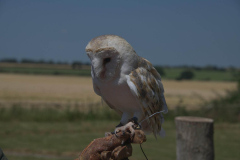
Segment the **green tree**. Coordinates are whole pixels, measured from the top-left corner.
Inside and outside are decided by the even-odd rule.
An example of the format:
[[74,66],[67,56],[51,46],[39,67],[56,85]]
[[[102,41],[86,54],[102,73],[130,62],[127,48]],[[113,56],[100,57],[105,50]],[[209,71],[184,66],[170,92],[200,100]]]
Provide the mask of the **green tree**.
[[166,74],[164,70],[163,67],[158,66],[154,66],[154,67],[161,76],[167,75]]
[[82,67],[82,62],[80,61],[74,61],[71,66],[72,66],[72,69],[81,69]]
[[194,77],[194,73],[190,70],[186,70],[182,72],[181,72],[180,76],[175,80],[180,80],[187,79],[188,80],[193,78]]

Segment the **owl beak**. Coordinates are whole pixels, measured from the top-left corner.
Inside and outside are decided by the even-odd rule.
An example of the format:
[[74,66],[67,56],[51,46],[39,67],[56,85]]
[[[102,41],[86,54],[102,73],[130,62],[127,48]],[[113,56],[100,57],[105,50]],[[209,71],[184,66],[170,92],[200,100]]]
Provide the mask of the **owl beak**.
[[100,77],[101,79],[105,79],[106,77],[105,72],[106,74],[106,64],[110,62],[111,61],[111,57],[107,57],[109,58],[104,58],[102,64],[103,68],[101,72],[100,73]]
[[101,79],[105,79],[106,75],[105,77],[106,68],[104,67],[100,73],[100,77]]

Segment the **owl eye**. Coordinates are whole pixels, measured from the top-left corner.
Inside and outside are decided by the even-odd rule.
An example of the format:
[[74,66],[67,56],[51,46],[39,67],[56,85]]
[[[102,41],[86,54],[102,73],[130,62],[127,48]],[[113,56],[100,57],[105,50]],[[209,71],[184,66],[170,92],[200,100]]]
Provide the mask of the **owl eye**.
[[103,61],[103,63],[104,65],[111,61],[111,58],[105,58]]

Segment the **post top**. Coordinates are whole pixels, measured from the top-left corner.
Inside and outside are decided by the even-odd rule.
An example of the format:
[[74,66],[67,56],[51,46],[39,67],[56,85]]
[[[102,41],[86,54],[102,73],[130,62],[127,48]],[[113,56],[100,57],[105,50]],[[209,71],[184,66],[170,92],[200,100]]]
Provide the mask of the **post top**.
[[214,120],[209,118],[199,117],[185,116],[181,116],[179,117],[175,117],[175,120],[180,121],[196,122],[199,122],[212,123],[214,122]]

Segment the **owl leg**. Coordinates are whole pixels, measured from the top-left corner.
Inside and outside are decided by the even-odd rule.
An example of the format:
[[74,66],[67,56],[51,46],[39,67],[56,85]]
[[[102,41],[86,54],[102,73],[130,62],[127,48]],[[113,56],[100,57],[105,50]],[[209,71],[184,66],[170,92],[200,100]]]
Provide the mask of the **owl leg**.
[[[113,134],[115,134],[115,130],[114,132],[107,132],[105,133],[105,137],[107,137]],[[116,127],[116,128],[119,127],[123,126],[124,125],[120,122]]]
[[116,129],[121,127],[125,125],[124,124],[128,123],[129,121],[128,122],[129,119],[132,115],[128,113],[124,112],[126,113],[123,113],[122,117],[119,124],[117,125],[115,131],[113,132],[107,132],[105,133],[105,137],[109,136],[113,134],[115,134],[117,136],[116,132],[117,134]]
[[128,121],[133,121],[135,125],[135,127],[134,125],[135,129],[141,129],[141,124],[138,122],[141,122],[144,118],[143,114],[144,115],[141,111],[137,111],[139,112],[134,112],[134,114],[133,118]]
[[138,123],[138,118],[136,117],[132,117],[134,118],[129,119],[127,124],[123,126],[119,127],[118,126],[115,130],[115,135],[117,136],[117,135],[116,133],[122,131],[123,133],[127,131],[131,131],[130,132],[133,137],[135,133],[135,129],[141,129],[141,127]]
[[117,127],[115,130],[115,135],[118,137],[116,133],[120,132],[121,130],[124,134],[127,130],[128,131],[130,132],[132,137],[134,136],[135,132],[134,127],[133,129],[134,125],[134,122],[131,121],[129,122],[125,125],[120,127]]
[[133,128],[136,129],[141,129],[141,126],[138,122],[138,118],[136,117],[134,117],[130,119],[129,118],[129,122],[133,122],[134,123]]
[[115,133],[122,131],[124,134],[125,130],[126,129],[122,130],[126,125],[129,121],[129,118],[133,117],[132,116],[132,114],[125,112],[124,112],[121,119],[120,124],[116,126],[116,128],[114,132],[117,137],[117,134]]

